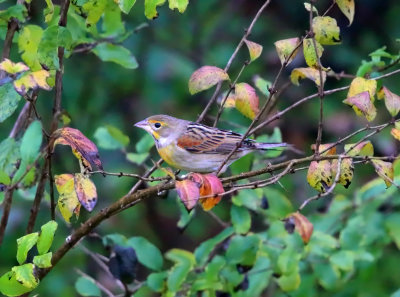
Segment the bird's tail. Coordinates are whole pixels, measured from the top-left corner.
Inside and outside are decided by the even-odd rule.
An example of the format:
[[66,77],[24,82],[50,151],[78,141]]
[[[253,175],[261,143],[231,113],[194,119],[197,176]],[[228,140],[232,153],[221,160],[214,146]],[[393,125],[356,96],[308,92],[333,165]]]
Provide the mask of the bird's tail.
[[254,143],[256,147],[256,149],[263,150],[273,150],[277,148],[290,147],[292,147],[292,145],[285,143],[261,143],[255,142],[257,143]]

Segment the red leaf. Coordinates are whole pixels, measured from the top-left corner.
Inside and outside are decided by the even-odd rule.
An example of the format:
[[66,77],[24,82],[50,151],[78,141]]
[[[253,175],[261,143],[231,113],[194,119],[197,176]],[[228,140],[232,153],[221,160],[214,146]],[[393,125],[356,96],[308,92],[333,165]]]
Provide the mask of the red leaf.
[[182,201],[188,211],[189,211],[194,208],[198,200],[200,195],[200,191],[199,189],[200,187],[198,183],[188,179],[185,180],[181,181],[176,181],[176,184],[175,184],[177,192],[179,197]]
[[208,174],[204,175],[197,173],[192,173],[187,177],[197,184],[199,188],[200,197],[209,196],[209,197],[200,199],[200,203],[205,211],[210,210],[221,201],[222,196],[217,194],[225,193],[221,182],[218,177],[214,174]]

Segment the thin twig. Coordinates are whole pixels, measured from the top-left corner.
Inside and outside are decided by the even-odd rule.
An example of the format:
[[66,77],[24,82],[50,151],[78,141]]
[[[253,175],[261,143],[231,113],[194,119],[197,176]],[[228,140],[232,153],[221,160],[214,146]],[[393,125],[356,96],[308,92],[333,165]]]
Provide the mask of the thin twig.
[[75,271],[80,275],[84,277],[89,279],[94,282],[99,289],[104,292],[107,296],[111,297],[115,297],[116,296],[99,282],[90,276],[79,269],[77,268],[75,268]]

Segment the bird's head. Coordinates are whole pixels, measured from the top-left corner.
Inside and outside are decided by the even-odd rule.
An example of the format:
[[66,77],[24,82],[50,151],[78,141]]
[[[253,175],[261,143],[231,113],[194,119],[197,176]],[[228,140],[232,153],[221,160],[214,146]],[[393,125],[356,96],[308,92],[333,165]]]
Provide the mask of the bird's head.
[[175,137],[180,134],[182,130],[186,125],[186,121],[175,118],[170,116],[164,115],[155,115],[147,118],[135,124],[135,126],[143,129],[149,133],[158,142]]

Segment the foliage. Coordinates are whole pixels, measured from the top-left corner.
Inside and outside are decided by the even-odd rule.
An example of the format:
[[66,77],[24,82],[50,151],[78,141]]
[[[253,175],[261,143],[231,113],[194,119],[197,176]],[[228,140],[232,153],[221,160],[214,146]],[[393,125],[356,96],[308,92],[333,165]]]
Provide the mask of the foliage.
[[[396,25],[385,24],[391,39],[382,41],[382,36],[372,35],[370,18],[356,15],[362,5],[373,10],[373,4],[344,0],[299,3],[270,1],[252,2],[242,11],[240,1],[134,0],[108,0],[62,1],[58,4],[45,0],[45,7],[30,1],[16,4],[4,3],[0,15],[0,35],[3,40],[3,59],[0,64],[0,122],[4,128],[0,132],[0,199],[1,207],[0,242],[2,246],[0,292],[9,297],[31,292],[42,295],[83,296],[121,295],[132,296],[358,296],[398,296],[400,283],[396,276],[400,243],[400,220],[398,195],[400,172],[396,142],[400,140],[400,88],[390,79],[399,72],[400,53],[393,44]],[[130,126],[146,114],[163,113],[200,121],[237,131],[260,142],[294,144],[286,150],[279,148],[245,156],[230,166],[228,173],[218,174],[241,144],[235,148],[215,173],[178,173],[154,160],[156,153],[151,135],[131,135]],[[369,47],[349,47],[355,33]],[[279,15],[291,16],[287,23],[273,18]],[[266,126],[282,119],[270,132]],[[391,3],[386,10],[398,9],[398,5]],[[125,181],[138,180],[134,187]]]

